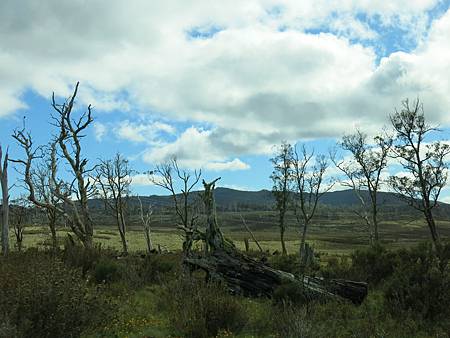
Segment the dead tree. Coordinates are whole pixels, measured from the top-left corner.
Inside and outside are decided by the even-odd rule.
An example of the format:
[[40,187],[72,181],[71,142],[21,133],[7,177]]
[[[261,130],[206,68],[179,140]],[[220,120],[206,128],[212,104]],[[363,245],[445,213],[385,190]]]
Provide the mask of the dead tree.
[[[23,171],[18,170],[23,176],[23,180],[28,193],[28,200],[40,209],[44,211],[47,217],[49,229],[51,234],[52,248],[57,249],[58,247],[56,225],[58,218],[64,211],[61,205],[62,200],[57,196],[55,186],[52,177],[56,177],[57,168],[56,149],[55,141],[45,148],[40,146],[34,148],[31,133],[25,131],[25,127],[20,130],[15,130],[12,136],[25,153],[25,159],[14,159],[10,161],[23,165]],[[36,163],[36,159],[41,161]]]
[[290,185],[292,172],[291,160],[293,156],[293,149],[291,145],[285,142],[283,142],[278,148],[274,157],[270,159],[270,160],[273,165],[273,171],[270,177],[273,182],[272,192],[276,201],[276,208],[279,214],[279,218],[280,240],[282,248],[282,254],[286,256],[287,251],[284,238],[287,227],[285,219],[288,208],[291,191]]
[[[353,134],[345,135],[339,144],[341,148],[351,153],[353,159],[346,161],[336,159],[336,151],[331,157],[333,162],[338,169],[345,175],[347,180],[341,181],[341,184],[352,189],[360,202],[362,211],[355,211],[357,215],[363,219],[369,230],[369,244],[378,244],[379,240],[378,220],[379,208],[378,193],[383,183],[382,176],[382,172],[387,166],[387,160],[393,141],[391,136],[378,136],[374,137],[373,144],[369,144],[367,135],[358,130]],[[363,193],[367,191],[369,199],[367,199]]]
[[[240,217],[245,228],[250,235],[260,251],[261,252],[263,252],[263,250],[261,246],[257,240],[253,233],[248,226],[243,216],[241,214]],[[247,247],[248,240],[247,238],[246,247]],[[246,251],[248,251],[247,249]]]
[[95,188],[89,178],[89,174],[95,169],[87,167],[88,161],[82,154],[81,140],[85,135],[83,134],[89,125],[93,122],[91,105],[88,106],[86,111],[80,116],[74,118],[72,114],[75,99],[77,94],[79,83],[77,83],[73,93],[64,103],[60,104],[56,103],[54,92],[52,96],[52,106],[55,112],[53,116],[54,125],[58,128],[58,132],[55,137],[56,143],[61,152],[61,156],[69,168],[72,179],[71,181],[65,181],[58,178],[55,173],[52,178],[54,189],[56,196],[69,206],[70,212],[63,214],[69,218],[69,223],[73,232],[85,247],[92,247],[93,243],[93,233],[94,227],[93,222],[89,213],[88,202],[89,198],[95,196]]
[[408,172],[408,176],[394,176],[390,178],[391,187],[411,206],[423,213],[436,249],[440,252],[441,245],[440,238],[433,215],[433,210],[438,204],[439,195],[447,180],[449,164],[446,157],[450,154],[450,146],[442,142],[436,141],[428,144],[426,138],[431,133],[438,131],[438,128],[426,123],[422,104],[418,99],[410,105],[409,100],[404,100],[402,109],[389,116],[395,133],[394,145],[392,151],[393,157],[399,160],[404,169]]
[[30,211],[30,209],[26,198],[22,197],[12,201],[11,205],[10,222],[13,227],[16,240],[16,246],[18,251],[20,252],[22,251],[23,237],[24,232]]
[[[167,163],[157,166],[154,171],[149,172],[149,177],[152,183],[167,190],[171,195],[178,220],[178,229],[182,230],[184,234],[183,251],[184,255],[189,255],[194,241],[195,234],[197,231],[197,221],[199,216],[198,211],[198,202],[192,192],[198,183],[201,177],[201,169],[192,172],[180,169],[176,158],[173,159]],[[181,185],[180,193],[177,193],[176,186]]]
[[311,298],[327,298],[338,299],[343,298],[348,299],[357,304],[361,303],[367,295],[367,284],[363,283],[344,280],[326,280],[319,278],[304,276],[297,278],[289,273],[271,268],[260,261],[255,260],[238,251],[231,241],[227,240],[221,231],[217,221],[214,199],[214,190],[217,179],[210,183],[202,182],[205,188],[203,198],[206,216],[206,232],[198,234],[198,238],[203,240],[208,249],[203,255],[199,254],[184,258],[184,263],[192,269],[200,269],[206,272],[209,279],[226,283],[230,292],[250,296],[262,296],[271,297],[276,289],[283,284],[292,283],[302,290]]
[[151,204],[148,205],[148,209],[144,212],[144,210],[142,202],[139,196],[138,197],[139,204],[140,218],[142,223],[144,234],[146,241],[148,255],[154,251],[151,235],[151,221],[153,213],[153,209]]
[[324,155],[315,155],[315,164],[311,164],[311,161],[314,156],[314,151],[309,152],[303,144],[300,155],[296,147],[292,158],[294,186],[294,208],[297,221],[302,228],[301,235],[301,239],[299,251],[300,255],[301,266],[304,267],[310,259],[306,245],[306,236],[307,230],[314,216],[317,209],[318,203],[321,197],[332,188],[333,183],[327,184],[324,176],[328,166],[328,161]]
[[130,194],[131,177],[132,171],[129,166],[129,162],[118,152],[112,160],[100,160],[100,164],[96,168],[96,175],[95,180],[98,187],[97,191],[107,207],[111,210],[116,221],[122,244],[123,254],[128,254],[128,248],[126,238],[126,225],[125,214],[127,206],[127,202]]
[[8,150],[6,153],[4,159],[3,157],[2,148],[0,144],[0,184],[2,191],[2,229],[1,233],[2,253],[5,256],[7,256],[9,252],[9,197],[8,174]]

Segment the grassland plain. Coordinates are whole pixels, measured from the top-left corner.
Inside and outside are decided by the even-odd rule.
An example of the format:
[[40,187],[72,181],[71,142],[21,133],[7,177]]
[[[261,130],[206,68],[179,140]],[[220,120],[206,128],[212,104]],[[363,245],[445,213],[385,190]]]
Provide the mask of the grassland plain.
[[[349,214],[335,219],[321,218],[312,224],[308,232],[308,240],[314,247],[317,252],[328,255],[345,255],[357,249],[366,247],[368,242],[367,230],[361,223],[359,219]],[[252,242],[251,237],[242,224],[242,216],[263,248],[271,253],[280,250],[279,236],[276,213],[269,211],[252,211],[243,213],[227,212],[219,213],[218,218],[225,236],[233,240],[237,248],[244,249],[244,239],[250,239],[250,249],[257,250],[257,246]],[[429,232],[423,219],[409,219],[385,221],[380,224],[380,235],[382,243],[388,248],[395,248],[408,247],[422,241],[429,239]],[[173,251],[181,249],[182,237],[180,232],[176,230],[174,221],[168,217],[160,217],[152,229],[152,241],[156,248],[159,244],[163,250]],[[102,247],[120,250],[121,244],[118,232],[114,225],[108,225],[96,223],[94,241],[100,243]],[[44,226],[30,226],[25,228],[23,244],[25,248],[46,246],[50,243],[48,229]],[[133,221],[127,231],[127,240],[130,252],[144,251],[146,246],[142,228]],[[288,220],[289,226],[286,237],[287,250],[291,253],[297,252],[299,246],[300,228],[291,214]],[[450,238],[450,221],[441,220],[437,223],[439,230],[444,238]],[[59,227],[57,234],[60,239],[65,238],[71,229]],[[14,240],[14,236],[11,232],[11,239]]]

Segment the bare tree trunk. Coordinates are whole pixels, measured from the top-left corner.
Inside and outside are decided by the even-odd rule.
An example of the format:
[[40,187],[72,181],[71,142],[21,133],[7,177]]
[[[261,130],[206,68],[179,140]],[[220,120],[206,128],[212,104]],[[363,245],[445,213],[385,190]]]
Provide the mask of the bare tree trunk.
[[9,196],[7,186],[7,181],[6,174],[2,179],[2,201],[3,199],[2,206],[2,252],[4,256],[8,255],[9,251]]
[[249,242],[248,238],[244,238],[245,251],[248,253],[250,249],[249,246]]
[[[0,146],[0,182],[2,190],[2,232],[1,236],[2,244],[2,252],[4,256],[8,255],[9,251],[9,199],[8,176],[8,154],[7,152],[4,159],[2,157],[2,151]],[[4,160],[3,164],[1,162],[2,158]]]
[[147,228],[143,230],[145,231],[144,232],[147,246],[147,250],[149,254],[153,251],[153,244],[151,238],[150,230],[151,229]]
[[52,247],[55,251],[58,247],[57,238],[56,227],[57,213],[56,209],[48,209],[47,212],[47,218],[49,222],[49,227],[51,235]]
[[137,196],[139,203],[140,218],[141,218],[143,229],[146,241],[148,254],[151,254],[153,250],[153,244],[151,238],[151,230],[150,225],[151,221],[151,217],[153,213],[152,206],[150,205],[148,210],[144,215],[144,212],[142,202],[139,196]]
[[430,209],[426,209],[424,212],[428,227],[429,227],[432,239],[435,246],[438,251],[441,249],[441,245],[440,238],[439,234],[437,230],[433,215]]
[[122,212],[121,212],[117,214],[118,224],[118,228],[121,239],[123,250],[123,254],[126,255],[128,254],[128,248],[126,239],[126,235],[125,220]]
[[304,267],[306,264],[306,236],[308,224],[309,223],[305,222],[304,225],[301,238],[300,249],[299,254],[300,259],[300,263],[301,267]]
[[285,236],[285,227],[283,226],[284,227],[280,227],[280,240],[282,248],[282,253],[283,255],[287,255],[287,251],[285,241],[284,234]]
[[240,216],[242,221],[244,225],[244,226],[251,236],[253,240],[256,244],[261,252],[263,252],[263,250],[261,246],[257,240],[253,233],[248,226],[245,221],[245,220],[241,214]]
[[213,194],[215,186],[215,184],[220,177],[210,183],[206,183],[203,179],[203,184],[205,189],[204,193],[203,198],[205,204],[206,222],[206,242],[209,247],[214,250],[220,249],[224,249],[225,245],[225,240],[223,235],[218,225],[216,215],[214,198]]
[[378,210],[376,202],[375,203],[372,207],[373,207],[372,216],[373,230],[374,234],[373,240],[373,244],[378,245],[379,243],[379,237],[378,222],[378,218],[377,216]]

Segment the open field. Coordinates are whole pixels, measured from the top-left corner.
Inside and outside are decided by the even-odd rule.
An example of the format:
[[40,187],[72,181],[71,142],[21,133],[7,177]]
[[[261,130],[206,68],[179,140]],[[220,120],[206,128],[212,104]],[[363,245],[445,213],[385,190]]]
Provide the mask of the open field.
[[[320,220],[320,224],[313,224],[308,232],[308,239],[318,252],[332,254],[347,254],[356,249],[367,246],[367,233],[364,227],[360,225],[357,219],[347,218],[341,218],[336,221],[326,220]],[[383,244],[390,248],[408,247],[416,243],[429,239],[429,230],[421,219],[412,222],[408,220],[384,222],[380,226],[380,234]],[[242,213],[244,218],[263,248],[272,252],[280,249],[279,234],[276,222],[276,214],[272,212],[259,212]],[[244,229],[239,213],[226,212],[219,215],[219,221],[222,225],[222,229],[225,235],[233,240],[239,248],[244,249],[244,238],[250,238],[249,233]],[[152,239],[155,246],[159,245],[164,249],[172,251],[181,249],[182,235],[177,231],[168,218],[166,223],[163,227],[160,222],[157,227],[153,227],[153,235]],[[120,238],[117,229],[112,225],[96,225],[94,240],[103,246],[117,249],[121,248]],[[24,247],[45,246],[48,242],[49,236],[48,229],[44,226],[26,227],[24,238]],[[134,225],[128,229],[127,238],[130,251],[145,251],[145,240],[140,226]],[[300,234],[292,216],[289,221],[294,225],[290,227],[286,235],[288,251],[292,253],[298,250]],[[439,221],[438,225],[442,237],[450,238],[450,221]],[[67,236],[68,228],[59,228],[58,236],[61,240]],[[257,246],[250,240],[250,248],[256,250]],[[12,233],[11,240],[15,239]]]

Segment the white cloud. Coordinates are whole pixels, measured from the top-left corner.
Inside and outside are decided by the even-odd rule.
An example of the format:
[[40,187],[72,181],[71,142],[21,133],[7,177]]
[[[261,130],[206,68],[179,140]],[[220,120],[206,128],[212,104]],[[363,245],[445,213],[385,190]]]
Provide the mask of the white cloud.
[[100,142],[102,141],[107,132],[107,127],[103,124],[99,122],[94,122],[93,126],[94,128],[94,132],[96,140]]
[[254,189],[252,189],[246,186],[230,184],[219,184],[220,187],[236,190],[245,191],[254,191]]
[[[170,125],[134,123],[134,112],[150,109],[170,119],[192,121],[210,126],[208,130],[188,127],[176,140],[145,152],[145,161],[158,162],[176,154],[190,168],[212,163],[221,163],[242,155],[267,153],[271,145],[285,139],[336,137],[357,124],[363,129],[376,130],[386,121],[386,115],[406,96],[424,99],[427,115],[434,121],[449,126],[450,58],[450,12],[434,22],[425,39],[427,12],[438,0],[418,1],[336,1],[256,0],[219,2],[169,0],[164,2],[134,1],[132,5],[119,1],[93,0],[85,7],[80,1],[56,0],[39,3],[25,0],[18,3],[11,1],[0,2],[0,76],[0,117],[9,114],[24,104],[20,99],[24,89],[31,89],[47,97],[54,91],[60,96],[69,96],[71,87],[77,80],[81,80],[80,101],[93,103],[96,109],[126,111],[131,117],[113,130],[120,138],[152,145],[160,143],[158,132],[172,133]],[[385,27],[391,26],[412,32],[410,38],[421,43],[412,53],[396,53],[384,58],[378,67],[373,48],[348,42],[353,38],[373,40],[375,44],[380,36],[356,15],[362,13],[371,18],[379,18]],[[213,25],[224,29],[209,39],[189,39],[186,35],[193,27],[209,27]],[[338,34],[307,34],[304,30],[327,27]],[[269,14],[275,6],[279,6],[280,14]]]
[[211,162],[206,164],[205,167],[206,169],[214,171],[231,171],[242,170],[246,170],[250,169],[250,165],[241,161],[240,159],[236,158],[234,160],[226,162]]
[[163,132],[170,134],[172,134],[175,132],[175,128],[165,123],[160,122],[146,123],[133,123],[128,120],[124,120],[117,126],[114,129],[115,134],[120,138],[134,142],[142,142],[150,144],[154,144],[158,138],[159,134]]
[[148,178],[150,177],[146,174],[136,174],[132,176],[131,177],[131,185],[136,186],[152,186],[155,184]]
[[441,198],[440,201],[446,203],[450,204],[450,196],[448,196]]

